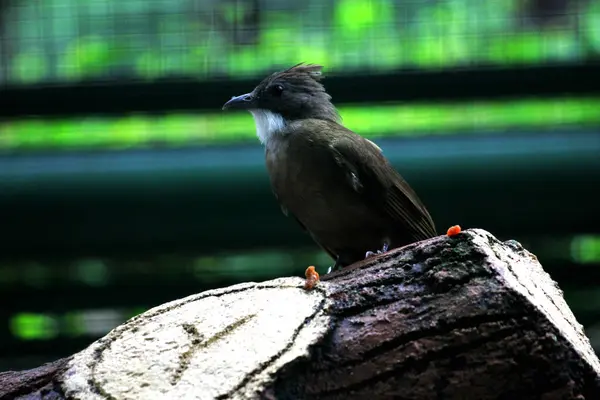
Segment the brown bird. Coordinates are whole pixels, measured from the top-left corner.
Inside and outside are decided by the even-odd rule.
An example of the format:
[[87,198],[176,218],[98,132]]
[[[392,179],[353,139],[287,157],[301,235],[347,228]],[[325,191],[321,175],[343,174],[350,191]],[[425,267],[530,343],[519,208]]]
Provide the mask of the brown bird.
[[414,191],[391,165],[377,145],[341,125],[341,119],[324,87],[320,82],[322,66],[299,64],[291,68],[268,76],[252,92],[234,97],[223,105],[223,109],[246,109],[254,116],[258,138],[265,146],[266,164],[273,191],[285,215],[293,217],[335,261],[333,269],[344,267],[377,253],[436,236],[436,232],[432,218]]

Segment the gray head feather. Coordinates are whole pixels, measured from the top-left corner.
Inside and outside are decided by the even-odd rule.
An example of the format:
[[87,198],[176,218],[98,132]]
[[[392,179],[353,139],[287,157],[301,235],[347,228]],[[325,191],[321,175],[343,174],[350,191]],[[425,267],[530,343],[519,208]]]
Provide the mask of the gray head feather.
[[259,108],[268,110],[281,115],[288,121],[310,118],[322,119],[336,122],[340,122],[340,117],[335,107],[331,102],[331,98],[320,81],[322,77],[322,66],[318,65],[301,63],[283,71],[277,72],[264,79],[253,91]]

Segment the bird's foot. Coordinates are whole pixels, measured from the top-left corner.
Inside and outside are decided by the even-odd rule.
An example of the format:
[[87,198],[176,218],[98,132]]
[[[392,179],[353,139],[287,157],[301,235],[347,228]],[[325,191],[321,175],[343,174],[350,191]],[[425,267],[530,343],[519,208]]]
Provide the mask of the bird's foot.
[[372,257],[376,255],[382,254],[388,251],[389,247],[389,244],[386,242],[385,241],[381,250],[377,250],[377,252],[369,251],[367,251],[365,255],[365,259]]

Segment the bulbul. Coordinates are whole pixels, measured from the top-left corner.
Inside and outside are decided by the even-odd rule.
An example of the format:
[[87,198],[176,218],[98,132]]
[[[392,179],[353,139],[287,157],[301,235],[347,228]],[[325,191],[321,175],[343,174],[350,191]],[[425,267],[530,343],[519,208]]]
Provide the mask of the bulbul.
[[322,66],[302,63],[286,70],[274,73],[263,80],[252,92],[234,97],[223,105],[223,109],[243,109],[249,111],[255,120],[257,136],[265,148],[266,164],[273,191],[284,214],[295,219],[335,261],[333,269],[344,267],[377,253],[436,236],[433,220],[422,202],[408,184],[391,165],[378,146],[343,126],[339,114],[321,82]]

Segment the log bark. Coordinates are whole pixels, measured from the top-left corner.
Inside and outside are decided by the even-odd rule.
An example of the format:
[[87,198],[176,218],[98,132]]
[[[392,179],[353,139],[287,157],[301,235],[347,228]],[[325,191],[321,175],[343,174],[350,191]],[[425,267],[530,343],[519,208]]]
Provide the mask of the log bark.
[[544,271],[535,256],[513,241],[501,242],[483,230],[467,230],[454,237],[441,236],[392,251],[323,277],[313,290],[305,291],[300,278],[284,278],[261,283],[247,283],[196,295],[159,306],[124,323],[85,350],[66,359],[33,370],[0,374],[0,398],[64,399],[340,399],[600,399],[600,364],[581,328],[563,299],[562,292]]

